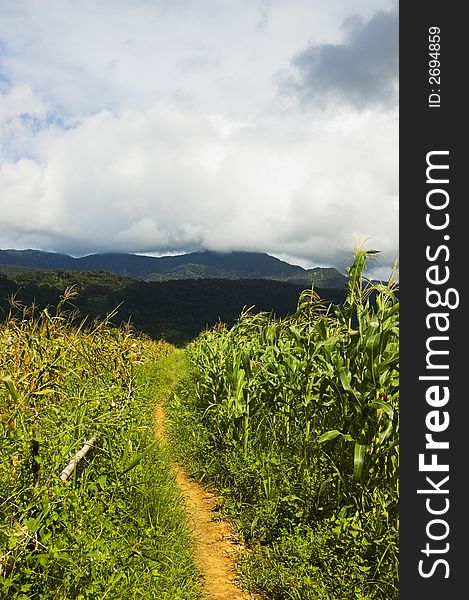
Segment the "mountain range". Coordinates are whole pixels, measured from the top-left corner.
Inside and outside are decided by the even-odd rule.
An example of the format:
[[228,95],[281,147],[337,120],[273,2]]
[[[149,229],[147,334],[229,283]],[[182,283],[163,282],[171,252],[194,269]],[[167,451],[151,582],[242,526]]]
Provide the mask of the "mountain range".
[[0,265],[12,268],[24,268],[78,271],[106,271],[134,279],[145,281],[163,281],[193,279],[265,279],[285,282],[308,287],[312,285],[319,288],[344,289],[348,279],[336,269],[319,267],[308,269],[285,262],[266,253],[254,252],[236,252],[224,253],[205,251],[173,256],[154,257],[122,253],[93,254],[78,258],[64,254],[34,250],[19,250],[7,249],[0,251]]

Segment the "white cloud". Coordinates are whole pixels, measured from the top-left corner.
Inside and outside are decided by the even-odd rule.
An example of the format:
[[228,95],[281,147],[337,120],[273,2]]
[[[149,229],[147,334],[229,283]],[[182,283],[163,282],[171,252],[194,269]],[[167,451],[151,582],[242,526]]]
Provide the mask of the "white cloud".
[[28,115],[40,118],[44,118],[47,111],[46,105],[42,99],[34,94],[30,86],[25,84],[21,84],[13,87],[8,93],[0,93],[0,122],[4,122],[22,115]]
[[[356,240],[371,237],[370,245],[385,251],[384,266],[392,265],[397,255],[397,109],[360,110],[343,106],[309,108],[307,113],[288,106],[278,94],[278,77],[297,53],[312,44],[340,43],[342,22],[350,15],[350,4],[339,0],[324,5],[306,0],[169,2],[123,1],[20,0],[4,3],[0,9],[3,73],[10,82],[0,99],[1,154],[0,187],[0,247],[35,247],[78,254],[110,250],[155,253],[205,248],[258,250],[291,256],[301,263],[343,265]],[[357,0],[353,9],[368,23],[377,10],[389,10],[390,1]]]

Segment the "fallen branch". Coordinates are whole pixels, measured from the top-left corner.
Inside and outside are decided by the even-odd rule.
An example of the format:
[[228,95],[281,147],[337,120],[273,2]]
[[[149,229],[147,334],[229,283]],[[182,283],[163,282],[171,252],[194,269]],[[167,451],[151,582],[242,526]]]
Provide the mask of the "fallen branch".
[[78,453],[74,456],[66,467],[62,471],[59,476],[60,480],[65,482],[70,476],[74,471],[78,463],[86,454],[89,450],[95,443],[98,439],[95,437],[93,437],[86,442]]

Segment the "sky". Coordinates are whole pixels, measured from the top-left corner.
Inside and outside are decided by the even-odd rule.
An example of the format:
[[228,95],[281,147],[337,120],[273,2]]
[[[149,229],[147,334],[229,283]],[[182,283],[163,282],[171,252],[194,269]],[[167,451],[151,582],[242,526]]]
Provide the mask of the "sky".
[[344,272],[357,242],[382,252],[370,267],[369,276],[387,277],[398,257],[398,3],[386,0],[109,0],[0,0],[0,248],[32,248],[81,256],[102,251],[162,255],[204,250],[265,252],[303,266],[333,266]]

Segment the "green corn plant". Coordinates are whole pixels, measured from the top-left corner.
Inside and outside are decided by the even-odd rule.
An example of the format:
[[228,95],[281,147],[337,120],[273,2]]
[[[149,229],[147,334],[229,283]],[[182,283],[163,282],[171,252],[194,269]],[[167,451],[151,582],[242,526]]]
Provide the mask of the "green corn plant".
[[[378,539],[370,572],[387,574],[396,558],[399,445],[399,303],[393,278],[386,285],[369,282],[363,275],[367,260],[377,252],[356,247],[353,264],[348,268],[347,298],[343,304],[335,306],[322,300],[314,290],[306,290],[301,294],[295,314],[278,320],[270,314],[244,311],[231,329],[221,326],[204,332],[189,347],[195,396],[194,405],[207,432],[211,450],[210,466],[218,463],[223,484],[231,486],[234,496],[245,499],[244,510],[253,512],[249,522],[250,536],[258,527],[264,531],[297,525],[311,526],[324,517],[341,519],[357,528],[351,539],[359,536],[368,549],[370,543],[363,532]],[[263,502],[267,521],[262,521]],[[283,465],[275,470],[265,465]]]

